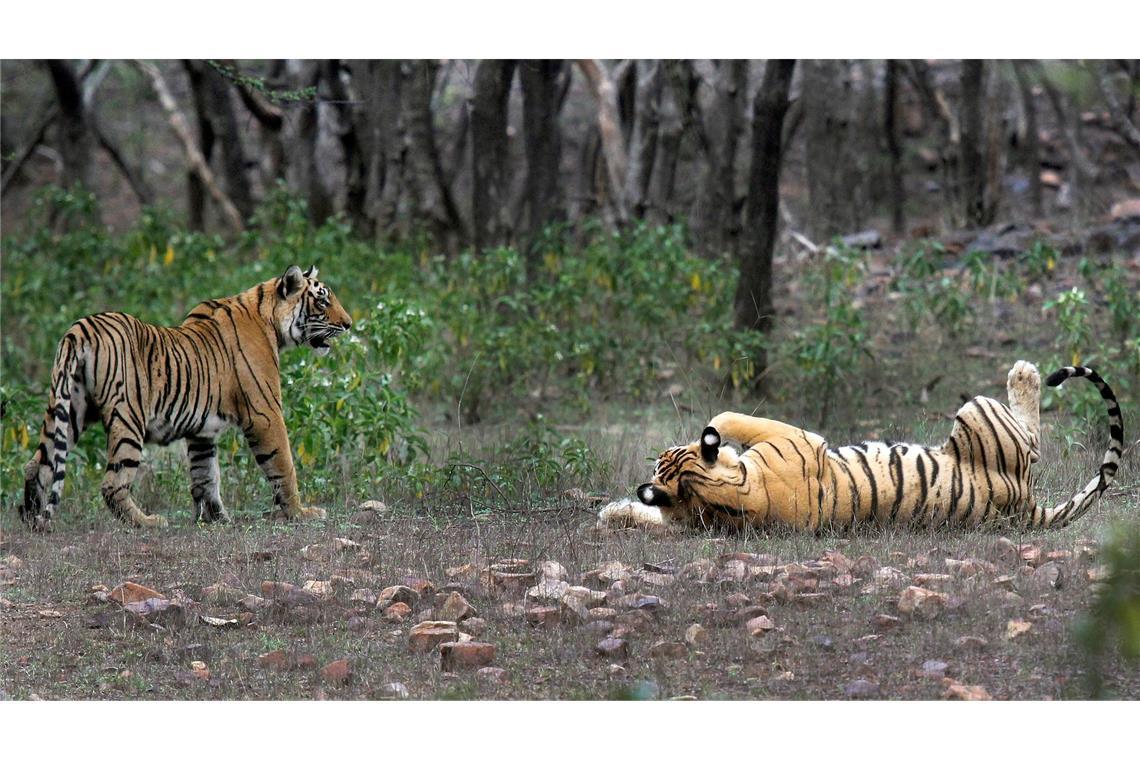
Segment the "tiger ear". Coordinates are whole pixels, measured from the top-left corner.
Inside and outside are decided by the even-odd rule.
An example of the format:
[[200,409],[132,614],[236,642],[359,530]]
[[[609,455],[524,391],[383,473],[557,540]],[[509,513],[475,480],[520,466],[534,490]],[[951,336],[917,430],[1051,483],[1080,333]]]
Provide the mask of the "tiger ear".
[[719,433],[713,426],[708,426],[703,431],[700,442],[701,452],[702,459],[707,463],[711,463],[716,461],[721,445],[721,438]]
[[300,290],[303,286],[305,277],[298,266],[294,265],[289,267],[283,275],[279,278],[277,286],[277,292],[279,296],[284,299]]
[[304,276],[307,278],[315,279],[319,276],[319,271],[316,266],[310,266],[306,271],[305,269]]

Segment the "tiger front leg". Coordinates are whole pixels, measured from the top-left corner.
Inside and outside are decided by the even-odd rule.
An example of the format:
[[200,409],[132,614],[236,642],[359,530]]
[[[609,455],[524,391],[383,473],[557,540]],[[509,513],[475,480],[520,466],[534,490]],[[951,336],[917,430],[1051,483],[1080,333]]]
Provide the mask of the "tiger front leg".
[[327,513],[322,508],[302,507],[297,486],[295,469],[283,419],[279,418],[261,427],[245,427],[245,436],[259,466],[273,490],[275,504],[290,519],[324,519]]
[[214,440],[203,438],[190,438],[187,448],[190,463],[191,493],[195,507],[195,520],[199,522],[211,522],[215,521],[230,522],[230,517],[225,509],[220,496],[219,486],[220,474]]
[[707,424],[718,432],[722,440],[735,441],[748,448],[765,441],[807,439],[812,446],[823,444],[823,439],[818,435],[780,421],[732,412],[721,412]]

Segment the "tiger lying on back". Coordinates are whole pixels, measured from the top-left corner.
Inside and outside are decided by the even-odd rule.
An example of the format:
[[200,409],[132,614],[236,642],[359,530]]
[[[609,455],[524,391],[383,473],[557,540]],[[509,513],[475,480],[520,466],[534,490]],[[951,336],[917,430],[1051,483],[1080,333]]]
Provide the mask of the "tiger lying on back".
[[[1037,507],[1032,488],[1031,466],[1038,460],[1040,377],[1035,365],[1020,360],[1008,374],[1009,407],[988,397],[976,397],[959,409],[948,441],[940,447],[872,442],[830,449],[822,436],[779,422],[725,411],[712,419],[697,443],[665,450],[657,461],[653,479],[636,490],[641,502],[617,502],[602,508],[598,524],[643,526],[672,524],[744,526],[785,525],[808,530],[870,522],[924,525],[975,525],[1005,517],[1027,526],[1064,526],[1087,511],[1112,482],[1122,453],[1123,429],[1121,412],[1111,389],[1092,369],[1066,366],[1046,380],[1053,387],[1070,377],[1086,377],[1096,385],[1107,405],[1110,442],[1097,476],[1067,502],[1052,508]],[[740,455],[721,441],[738,441],[745,449]]]
[[227,426],[239,426],[274,493],[275,504],[290,518],[324,517],[324,510],[301,507],[281,401],[279,350],[307,344],[322,355],[328,352],[330,339],[349,329],[352,321],[328,287],[318,281],[315,267],[304,272],[292,265],[283,275],[228,298],[205,301],[194,308],[179,327],[158,327],[121,313],[99,313],[76,321],[60,342],[54,363],[49,401],[38,448],[26,468],[22,517],[37,529],[48,529],[62,492],[67,454],[87,424],[102,420],[107,432],[108,461],[101,489],[106,504],[115,515],[138,526],[163,526],[165,518],[146,514],[133,501],[129,490],[138,469],[143,442],[167,443],[187,438],[192,496],[198,521],[229,520],[220,497],[215,439]]

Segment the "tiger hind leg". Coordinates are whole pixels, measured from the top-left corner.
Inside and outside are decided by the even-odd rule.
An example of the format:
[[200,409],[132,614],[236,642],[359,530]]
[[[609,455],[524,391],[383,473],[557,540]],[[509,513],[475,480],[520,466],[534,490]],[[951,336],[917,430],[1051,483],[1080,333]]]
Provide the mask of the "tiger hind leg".
[[1035,463],[1039,457],[1039,427],[1041,378],[1038,369],[1032,363],[1022,360],[1015,363],[1007,376],[1007,390],[1010,409],[1014,416],[1022,425],[1029,435],[1031,448],[1030,461]]
[[165,527],[167,523],[166,517],[145,514],[138,506],[132,497],[130,491],[140,463],[143,435],[131,430],[121,420],[125,418],[121,416],[108,427],[108,456],[107,471],[101,486],[101,490],[105,503],[115,516],[138,527]]

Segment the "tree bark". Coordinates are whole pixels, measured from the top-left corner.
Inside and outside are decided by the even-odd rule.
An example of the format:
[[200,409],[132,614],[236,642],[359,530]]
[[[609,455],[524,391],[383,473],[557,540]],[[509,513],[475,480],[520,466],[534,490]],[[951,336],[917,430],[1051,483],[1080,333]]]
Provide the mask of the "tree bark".
[[10,160],[6,162],[0,184],[0,193],[6,192],[28,158],[32,155],[36,148],[44,139],[48,129],[59,116],[59,108],[57,103],[52,102],[42,111],[40,116],[35,122],[29,139],[22,148],[14,152]]
[[555,60],[527,60],[519,63],[520,82],[522,86],[525,147],[527,166],[525,181],[525,202],[528,212],[526,240],[527,277],[533,279],[537,273],[539,252],[537,245],[545,228],[563,218],[559,172],[561,157],[561,135],[558,114],[569,73],[563,62]]
[[1092,74],[1099,91],[1107,106],[1114,130],[1140,157],[1140,129],[1130,120],[1129,113],[1120,102],[1108,74],[1107,67],[1104,62],[1092,64],[1094,68]]
[[810,225],[814,239],[828,239],[840,233],[849,232],[857,226],[854,201],[859,189],[852,186],[852,144],[854,139],[851,121],[849,88],[846,83],[847,75],[845,62],[833,60],[804,61],[803,70],[803,96],[805,113],[807,178],[811,212]]
[[[198,130],[198,147],[207,166],[211,162],[215,140],[215,134],[209,112],[209,100],[206,90],[204,73],[201,65],[189,60],[184,60],[183,65],[188,75]],[[194,167],[188,167],[187,174],[188,223],[191,229],[202,231],[205,227],[205,213],[207,193],[205,186]]]
[[1026,121],[1026,132],[1021,151],[1023,164],[1028,174],[1031,206],[1035,217],[1040,217],[1043,211],[1042,185],[1040,179],[1041,166],[1039,132],[1036,107],[1026,63],[1019,60],[1013,62],[1013,64]]
[[653,169],[648,197],[647,217],[653,224],[665,224],[674,222],[673,205],[676,171],[684,129],[677,105],[673,88],[669,88],[660,99],[660,125],[658,131],[658,147],[655,165]]
[[[734,324],[737,329],[757,330],[769,334],[774,323],[774,310],[771,296],[773,251],[777,232],[779,199],[779,178],[783,155],[782,137],[783,121],[788,109],[788,96],[795,65],[795,60],[771,60],[766,63],[763,80],[754,100],[749,191],[745,206],[744,244],[740,256],[740,276],[734,299]],[[767,367],[767,353],[762,348],[755,359],[756,381],[762,383]]]
[[620,112],[618,106],[617,87],[602,63],[595,59],[581,59],[576,63],[586,78],[597,105],[597,122],[606,168],[610,200],[619,226],[624,226],[628,220],[628,213],[624,197],[624,189],[627,167],[627,156],[623,141]]
[[364,234],[372,229],[374,223],[367,213],[366,202],[368,165],[369,159],[364,146],[366,141],[360,136],[368,131],[364,110],[356,107],[356,95],[342,79],[343,63],[336,59],[323,61],[323,77],[328,86],[332,101],[331,107],[338,117],[338,139],[341,147],[345,171],[345,201],[344,210],[354,229],[360,234]]
[[506,184],[506,169],[508,157],[508,114],[509,98],[516,65],[512,60],[481,60],[476,69],[470,113],[472,148],[472,224],[475,248],[481,250],[506,243],[510,221],[508,217],[508,188]]
[[[264,177],[268,178],[266,185],[284,178],[286,170],[286,157],[282,135],[285,124],[283,111],[260,92],[252,88],[235,83],[240,99],[245,107],[258,123],[261,129],[264,145],[263,150],[266,156]],[[241,73],[234,60],[224,60],[220,62],[229,68],[236,76]]]
[[705,128],[709,141],[708,160],[705,164],[700,188],[690,220],[691,231],[699,252],[707,258],[723,253],[732,237],[736,195],[735,168],[738,142],[743,123],[742,102],[748,81],[748,60],[727,60],[719,62],[714,101]]
[[46,62],[52,81],[59,109],[59,116],[56,121],[59,135],[59,147],[63,162],[62,184],[69,188],[77,184],[90,190],[90,175],[92,159],[92,135],[88,125],[80,78],[67,61],[53,59]]
[[365,64],[366,80],[360,87],[368,122],[372,126],[368,132],[372,147],[368,152],[370,156],[367,175],[367,205],[376,224],[375,235],[381,239],[393,239],[397,230],[397,223],[400,218],[400,203],[404,190],[404,172],[406,153],[403,137],[403,62],[394,60],[372,60]]
[[657,150],[660,104],[663,80],[661,61],[637,61],[636,68],[637,80],[633,114],[625,195],[630,212],[635,218],[645,218],[649,186]]
[[229,226],[240,233],[244,228],[242,216],[220,186],[194,141],[188,125],[161,74],[155,66],[145,61],[137,60],[133,63],[148,78],[173,130],[182,143],[188,161],[203,183],[211,196],[222,210],[223,216]]
[[[405,93],[406,133],[411,169],[411,188],[416,202],[418,218],[427,225],[438,241],[445,242],[458,238],[460,242],[467,240],[465,226],[449,189],[444,181],[442,167],[436,143],[431,101],[439,65],[435,60],[421,60],[411,63]],[[448,246],[453,251],[457,246]]]
[[959,167],[963,215],[968,225],[978,227],[987,225],[992,220],[991,207],[987,202],[986,191],[984,150],[985,134],[983,116],[985,81],[985,62],[977,59],[967,59],[962,61],[961,86],[961,134]]
[[902,157],[897,120],[899,95],[898,91],[899,71],[898,61],[893,59],[886,62],[884,107],[884,130],[888,152],[890,189],[889,193],[891,210],[892,230],[897,236],[905,231],[905,218],[904,214],[905,194],[902,166]]

